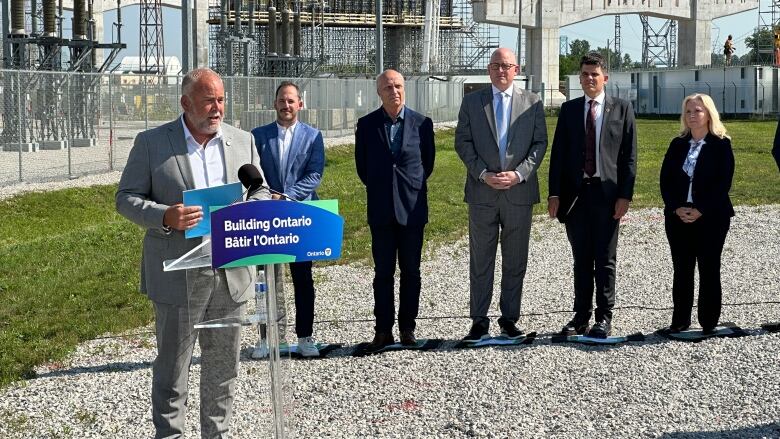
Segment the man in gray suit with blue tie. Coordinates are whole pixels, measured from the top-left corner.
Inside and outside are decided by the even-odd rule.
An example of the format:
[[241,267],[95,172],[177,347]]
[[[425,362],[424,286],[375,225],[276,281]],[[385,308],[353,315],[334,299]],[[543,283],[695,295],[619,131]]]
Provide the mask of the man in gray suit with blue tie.
[[[204,217],[200,207],[182,205],[182,191],[217,186],[238,181],[237,172],[242,165],[249,163],[259,166],[259,160],[252,136],[248,133],[221,123],[224,116],[224,88],[221,78],[210,69],[195,69],[183,78],[181,104],[185,114],[175,120],[137,135],[121,177],[116,195],[116,208],[120,214],[146,229],[142,255],[140,290],[148,295],[154,304],[156,337],[158,354],[152,366],[152,416],[157,438],[178,438],[184,435],[189,367],[196,338],[201,347],[200,404],[201,437],[220,438],[227,436],[235,392],[235,380],[238,374],[240,328],[228,328],[197,330],[192,326],[203,321],[242,315],[247,301],[254,293],[255,267],[243,267],[227,269],[197,268],[184,271],[163,271],[163,261],[178,258],[201,244],[202,238],[186,239],[183,232],[195,226]],[[269,199],[268,189],[262,188],[253,195],[252,199]]]
[[520,69],[513,51],[500,47],[492,55],[487,69],[493,86],[466,95],[461,105],[455,137],[455,149],[466,167],[465,200],[469,208],[470,286],[470,314],[473,326],[463,341],[474,342],[489,337],[489,322],[487,314],[492,298],[496,252],[500,236],[502,257],[502,269],[499,324],[503,337],[518,338],[524,334],[516,325],[519,318],[523,281],[526,270],[533,204],[540,202],[537,172],[547,148],[547,135],[542,102],[538,96],[515,86],[513,80]]
[[[277,118],[275,122],[251,130],[260,155],[264,175],[271,189],[276,193],[271,196],[275,199],[288,199],[296,201],[317,200],[316,189],[320,184],[324,168],[324,142],[320,131],[298,120],[298,113],[303,107],[300,88],[292,82],[284,81],[277,88],[274,102]],[[320,355],[313,337],[313,326],[315,295],[312,274],[312,261],[289,263],[294,288],[296,315],[296,334],[298,338],[297,352],[304,357],[315,357]],[[252,356],[264,356],[260,353]]]

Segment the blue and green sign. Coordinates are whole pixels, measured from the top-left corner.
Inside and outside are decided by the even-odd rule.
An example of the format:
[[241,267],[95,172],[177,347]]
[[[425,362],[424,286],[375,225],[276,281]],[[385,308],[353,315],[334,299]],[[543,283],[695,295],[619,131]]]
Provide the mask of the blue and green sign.
[[340,258],[343,233],[343,220],[338,214],[338,200],[326,200],[299,202],[275,200],[245,202],[214,210],[211,214],[212,263],[213,268],[221,268],[330,259]]

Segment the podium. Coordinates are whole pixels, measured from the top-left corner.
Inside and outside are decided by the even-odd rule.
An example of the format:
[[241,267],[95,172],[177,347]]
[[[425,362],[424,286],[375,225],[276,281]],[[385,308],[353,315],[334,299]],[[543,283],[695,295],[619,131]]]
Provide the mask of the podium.
[[340,257],[343,234],[343,220],[338,214],[338,202],[334,200],[299,202],[276,200],[242,202],[210,211],[211,235],[204,236],[201,243],[178,259],[163,261],[163,271],[171,271],[244,267],[257,265],[263,267],[262,276],[257,278],[254,286],[255,310],[254,314],[194,322],[194,328],[202,330],[217,330],[221,328],[238,328],[257,325],[260,337],[267,339],[269,352],[268,358],[271,408],[273,419],[272,430],[275,438],[284,438],[286,434],[280,330],[279,323],[287,315],[280,315],[277,301],[279,291],[284,285],[277,285],[277,264],[324,259],[336,259]]

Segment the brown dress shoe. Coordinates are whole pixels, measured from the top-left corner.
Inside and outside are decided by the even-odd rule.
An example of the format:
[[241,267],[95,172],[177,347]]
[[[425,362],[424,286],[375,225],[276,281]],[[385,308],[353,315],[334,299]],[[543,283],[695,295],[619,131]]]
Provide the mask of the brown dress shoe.
[[392,333],[388,332],[376,332],[373,340],[366,347],[366,351],[377,351],[382,349],[387,346],[391,345],[395,343]]
[[418,343],[412,330],[404,330],[400,332],[400,343],[405,346],[414,346]]

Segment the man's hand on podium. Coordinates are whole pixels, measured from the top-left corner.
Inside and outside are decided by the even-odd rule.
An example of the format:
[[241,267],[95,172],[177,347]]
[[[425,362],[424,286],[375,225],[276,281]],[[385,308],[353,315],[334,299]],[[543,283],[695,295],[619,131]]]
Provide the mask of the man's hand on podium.
[[163,225],[173,229],[182,231],[193,228],[197,223],[201,221],[203,216],[202,209],[200,206],[184,206],[183,204],[179,203],[168,208],[164,214]]

